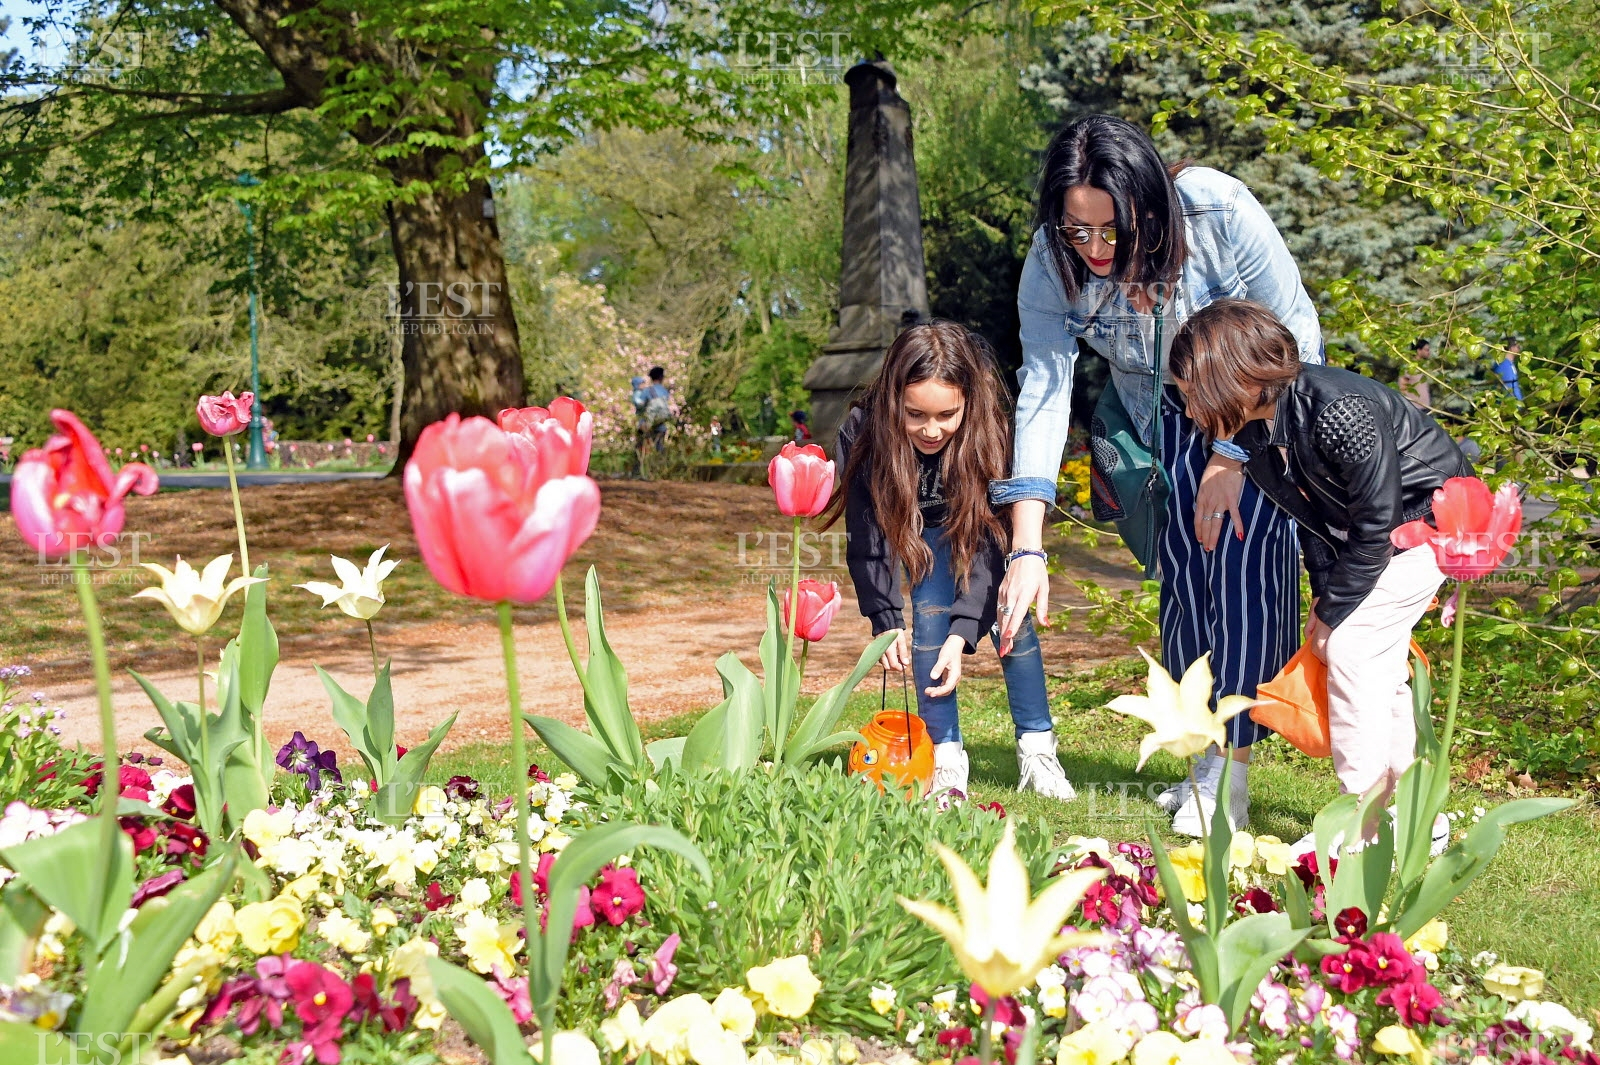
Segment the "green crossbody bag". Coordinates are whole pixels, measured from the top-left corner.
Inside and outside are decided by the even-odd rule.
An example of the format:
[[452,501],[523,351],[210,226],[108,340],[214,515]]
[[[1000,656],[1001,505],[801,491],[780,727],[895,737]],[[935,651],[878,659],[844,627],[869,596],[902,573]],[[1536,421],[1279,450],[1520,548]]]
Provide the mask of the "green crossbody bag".
[[1161,437],[1162,381],[1161,354],[1163,308],[1155,306],[1154,387],[1155,413],[1152,429],[1152,447],[1142,443],[1113,382],[1109,381],[1101,394],[1092,419],[1090,437],[1092,510],[1096,520],[1114,522],[1122,539],[1143,567],[1147,580],[1155,576],[1158,559],[1158,546],[1171,488],[1158,457]]

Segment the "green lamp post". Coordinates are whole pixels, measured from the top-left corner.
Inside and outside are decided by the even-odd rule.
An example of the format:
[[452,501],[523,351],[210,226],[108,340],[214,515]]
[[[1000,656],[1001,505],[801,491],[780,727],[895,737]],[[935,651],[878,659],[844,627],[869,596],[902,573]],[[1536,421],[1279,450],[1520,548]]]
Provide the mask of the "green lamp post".
[[[256,470],[266,469],[268,465],[263,436],[258,348],[258,292],[253,231],[253,203],[236,201],[246,220],[247,232],[247,254],[250,278],[250,288],[248,297],[251,365],[251,390],[255,397],[250,416],[246,468]],[[259,185],[260,181],[248,173],[241,173],[236,179],[236,183],[246,187]],[[223,446],[229,446],[226,440]]]

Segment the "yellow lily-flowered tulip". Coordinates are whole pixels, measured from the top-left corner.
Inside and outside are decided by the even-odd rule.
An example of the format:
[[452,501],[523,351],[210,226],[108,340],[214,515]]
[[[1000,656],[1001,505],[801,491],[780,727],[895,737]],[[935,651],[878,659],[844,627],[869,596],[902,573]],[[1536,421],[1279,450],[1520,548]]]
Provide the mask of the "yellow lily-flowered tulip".
[[1181,681],[1174,681],[1171,675],[1146,652],[1139,648],[1149,665],[1147,696],[1123,695],[1106,704],[1109,709],[1145,721],[1153,729],[1141,741],[1138,769],[1142,769],[1149,756],[1157,750],[1164,750],[1179,758],[1188,758],[1201,753],[1213,745],[1221,748],[1227,746],[1226,722],[1256,704],[1254,699],[1237,695],[1221,697],[1215,714],[1210,709],[1213,680],[1208,654],[1198,659],[1186,670]]
[[203,635],[215,625],[227,600],[236,592],[253,584],[264,582],[264,578],[241,576],[229,582],[225,580],[232,558],[231,553],[213,559],[199,573],[180,557],[171,572],[156,563],[140,563],[143,567],[157,575],[161,582],[160,587],[148,587],[135,594],[134,598],[150,598],[161,602],[185,631],[197,636]]
[[383,560],[388,544],[374,551],[363,570],[348,560],[337,556],[330,556],[335,573],[342,581],[341,585],[314,581],[293,586],[323,597],[322,607],[337,605],[344,614],[360,620],[369,620],[377,614],[386,601],[382,589],[383,582],[398,564],[400,560]]
[[935,847],[947,870],[955,893],[959,914],[933,902],[896,897],[900,904],[946,938],[966,974],[995,999],[1026,987],[1051,960],[1069,947],[1100,943],[1099,933],[1060,934],[1067,917],[1078,907],[1087,889],[1106,875],[1106,870],[1094,868],[1073,870],[1057,877],[1031,902],[1027,870],[1016,851],[1013,828],[1008,821],[1002,838],[990,859],[987,888],[956,853],[941,845]]

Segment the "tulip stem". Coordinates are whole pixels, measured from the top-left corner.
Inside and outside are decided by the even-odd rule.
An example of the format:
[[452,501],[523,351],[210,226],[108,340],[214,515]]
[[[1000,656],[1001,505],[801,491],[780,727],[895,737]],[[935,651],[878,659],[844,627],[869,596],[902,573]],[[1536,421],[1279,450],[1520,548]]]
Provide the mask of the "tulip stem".
[[[793,531],[791,540],[792,574],[787,616],[787,632],[784,662],[786,667],[794,661],[793,654],[795,628],[798,622],[798,587],[800,579],[799,540],[801,533],[802,518],[796,514],[793,519]],[[774,736],[775,760],[781,761],[786,743],[787,736]],[[798,681],[796,691],[787,694],[787,705],[792,707],[798,698]],[[781,685],[784,678],[772,678],[771,683]]]
[[806,670],[809,648],[811,641],[802,639],[802,648],[799,671],[800,675],[800,686],[803,687],[803,681]]
[[1456,611],[1454,629],[1453,659],[1445,725],[1441,740],[1440,754],[1441,764],[1448,765],[1460,694],[1464,645],[1464,633],[1466,613],[1465,606],[1469,587],[1467,583],[1458,580],[1456,594]]
[[250,568],[244,520],[231,445],[231,440],[227,437],[223,437],[222,442],[231,491],[243,575],[247,577],[254,575]]
[[[531,857],[528,833],[529,801],[526,773],[528,765],[522,719],[511,606],[510,600],[500,600],[497,606],[506,677],[511,733],[511,756],[514,780],[516,819],[515,835],[519,854],[519,869],[525,939],[530,971],[537,962],[538,930],[530,904],[534,897],[534,886],[531,877]],[[541,1009],[540,1022],[544,1044],[544,1062],[552,1062],[553,1017]]]
[[102,867],[107,877],[116,866],[119,826],[116,814],[117,801],[120,795],[120,768],[111,691],[111,680],[100,615],[90,573],[81,553],[74,551],[72,557],[75,580],[91,652],[102,734],[102,754],[99,811],[102,827]]
[[990,995],[982,1016],[977,1044],[978,1058],[982,1065],[990,1065],[992,1058],[992,1026],[1000,996]]
[[369,643],[375,676],[379,673],[379,661],[375,641],[375,637],[373,625],[371,619],[364,619],[369,637]]
[[199,735],[201,767],[190,767],[197,779],[202,772],[210,779],[213,772],[213,766],[210,757],[208,720],[205,681],[205,658],[202,636],[196,635],[197,659],[197,671],[199,702]]

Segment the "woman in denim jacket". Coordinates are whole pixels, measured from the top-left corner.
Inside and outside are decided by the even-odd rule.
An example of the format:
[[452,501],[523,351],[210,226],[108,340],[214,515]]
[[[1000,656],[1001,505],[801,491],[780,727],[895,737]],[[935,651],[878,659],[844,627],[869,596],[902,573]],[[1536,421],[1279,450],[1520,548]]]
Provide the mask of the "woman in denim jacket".
[[[1046,151],[1035,232],[1017,293],[1023,360],[1016,411],[1013,476],[992,486],[993,502],[1012,506],[1012,550],[1038,550],[1068,433],[1073,370],[1081,341],[1109,362],[1112,384],[1144,442],[1149,443],[1155,417],[1155,312],[1163,313],[1161,365],[1179,324],[1200,308],[1225,297],[1249,298],[1271,309],[1295,336],[1302,361],[1324,361],[1317,317],[1294,261],[1270,217],[1241,182],[1212,168],[1165,164],[1145,130],[1115,117],[1091,114],[1062,128]],[[1162,660],[1175,676],[1209,652],[1216,696],[1255,695],[1256,685],[1276,675],[1299,644],[1298,546],[1292,521],[1243,477],[1246,454],[1227,440],[1210,440],[1184,413],[1180,395],[1167,384],[1162,401],[1160,459],[1172,489],[1159,547]],[[1031,604],[1048,620],[1048,577],[1043,558],[1019,553],[1010,566],[999,596],[1002,635],[1017,629]],[[1198,765],[1199,801],[1186,786],[1170,788],[1156,801],[1175,813],[1173,830],[1197,836],[1215,809],[1222,755],[1212,751]],[[1236,763],[1226,809],[1231,822],[1240,827],[1248,821],[1249,746],[1267,732],[1242,714],[1228,726]]]

